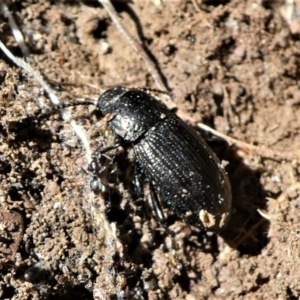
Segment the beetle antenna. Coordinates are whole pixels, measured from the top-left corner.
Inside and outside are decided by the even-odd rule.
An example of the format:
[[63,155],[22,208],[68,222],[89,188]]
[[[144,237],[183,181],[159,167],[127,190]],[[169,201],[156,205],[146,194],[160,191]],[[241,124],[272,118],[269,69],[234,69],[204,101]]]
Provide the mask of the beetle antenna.
[[96,105],[96,101],[88,100],[82,100],[84,101],[80,101],[69,103],[62,103],[56,106],[52,109],[49,111],[50,110],[40,112],[37,116],[37,118],[43,118],[52,114],[53,114],[59,110],[64,109],[68,107],[85,105]]
[[87,105],[96,105],[96,102],[95,101],[87,100],[83,100],[85,101],[81,101],[69,103],[62,103],[61,105],[57,106],[57,107],[61,109],[74,106]]

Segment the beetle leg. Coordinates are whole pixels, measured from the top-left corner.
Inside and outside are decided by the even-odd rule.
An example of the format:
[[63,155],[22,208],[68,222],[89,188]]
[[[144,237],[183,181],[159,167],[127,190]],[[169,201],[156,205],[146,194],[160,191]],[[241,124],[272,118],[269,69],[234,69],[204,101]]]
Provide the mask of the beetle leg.
[[150,196],[153,208],[158,219],[161,224],[167,233],[168,234],[172,237],[172,243],[174,247],[175,243],[174,239],[175,233],[167,227],[166,217],[165,216],[163,212],[163,210],[160,204],[157,194],[154,189],[153,184],[150,183]]
[[144,198],[144,192],[142,176],[141,171],[137,163],[135,163],[134,166],[134,190],[139,200]]
[[153,186],[150,182],[150,196],[152,203],[153,208],[158,219],[161,224],[164,228],[167,228],[165,215],[164,215],[163,211],[159,202],[159,200],[155,191],[154,190]]
[[105,155],[105,153],[118,148],[121,144],[119,143],[117,143],[111,146],[106,147],[99,149],[101,150],[96,152],[92,155],[96,154],[94,155],[102,155],[106,157],[107,158],[111,158],[107,155]]
[[144,200],[144,185],[143,187],[144,179],[141,170],[137,162],[135,162],[134,165],[134,191],[137,197],[136,202],[137,203],[138,203],[141,208],[143,213],[146,217],[148,219],[152,218],[151,217],[151,214],[149,210],[149,208],[147,204]]
[[175,234],[172,230],[168,228],[166,223],[166,219],[159,201],[157,194],[154,189],[153,184],[150,183],[150,197],[152,202],[153,208],[158,219],[161,224],[165,230],[167,234],[171,237],[172,248],[174,252],[178,249],[177,245],[175,241]]
[[107,167],[102,165],[101,162],[101,158],[103,157],[108,160],[112,161],[111,157],[105,154],[105,153],[110,151],[119,147],[120,145],[119,143],[115,143],[117,144],[100,149],[100,151],[95,152],[92,154],[92,158],[91,162],[88,167],[88,169],[91,173],[92,180],[91,178],[90,185],[91,189],[95,192],[104,192],[105,190],[105,185],[99,177],[105,171]]

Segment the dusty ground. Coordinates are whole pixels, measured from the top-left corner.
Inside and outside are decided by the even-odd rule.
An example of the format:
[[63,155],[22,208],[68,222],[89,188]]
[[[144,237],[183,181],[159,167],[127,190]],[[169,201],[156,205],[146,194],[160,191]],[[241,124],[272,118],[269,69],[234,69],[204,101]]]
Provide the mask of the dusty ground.
[[[233,191],[233,210],[231,219],[226,230],[218,235],[200,232],[181,221],[169,212],[169,227],[174,231],[178,249],[174,258],[169,236],[161,229],[146,202],[137,201],[131,181],[132,166],[124,154],[120,154],[111,168],[117,171],[116,176],[109,176],[111,188],[105,195],[93,195],[90,191],[85,152],[71,127],[55,112],[38,119],[39,107],[51,106],[37,83],[0,53],[1,115],[0,176],[1,180],[0,207],[0,299],[217,299],[298,299],[300,272],[299,256],[300,238],[299,156],[288,162],[271,160],[232,148],[217,147],[220,158],[229,161],[227,168]],[[300,104],[299,81],[300,59],[299,24],[296,18],[289,23],[283,17],[283,2],[255,1],[202,1],[201,10],[197,6],[197,1],[144,1],[114,3],[123,21],[134,36],[139,36],[167,83],[181,112],[239,140],[278,151],[294,152],[300,148]],[[100,89],[118,84],[156,88],[140,55],[134,52],[109,18],[106,11],[95,1],[59,1],[15,1],[10,2],[9,7],[25,37],[26,42],[32,54],[28,60],[33,67],[41,72],[66,102],[78,97],[96,96]],[[85,127],[94,150],[102,143],[112,143],[112,137],[90,107],[72,109],[77,122]],[[18,56],[22,55],[5,18],[0,16],[1,40]],[[258,213],[258,209],[264,212],[269,221]]]

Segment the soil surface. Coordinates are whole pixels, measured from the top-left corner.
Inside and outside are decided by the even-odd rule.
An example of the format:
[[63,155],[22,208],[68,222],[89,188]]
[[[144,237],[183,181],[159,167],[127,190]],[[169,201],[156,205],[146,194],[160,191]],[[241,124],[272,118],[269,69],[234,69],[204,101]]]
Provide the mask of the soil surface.
[[[168,226],[175,234],[176,249],[175,254],[171,237],[159,224],[148,201],[149,191],[145,184],[145,200],[138,199],[133,182],[133,157],[121,149],[109,153],[114,161],[104,158],[107,168],[101,179],[106,182],[106,192],[96,194],[90,191],[89,157],[69,122],[64,121],[59,110],[55,110],[40,85],[25,71],[16,66],[1,52],[0,57],[0,141],[0,299],[7,299],[224,299],[298,299],[300,295],[300,267],[299,258],[300,236],[300,171],[298,151],[300,147],[300,96],[299,87],[300,65],[300,22],[297,18],[297,3],[290,6],[284,2],[227,0],[180,1],[141,0],[113,2],[123,23],[134,37],[139,40],[165,81],[181,114],[194,128],[199,121],[240,141],[290,155],[287,160],[269,159],[246,148],[241,149],[201,132],[222,160],[228,161],[226,168],[231,182],[233,198],[232,216],[226,229],[218,234],[200,231],[179,219],[172,212],[166,209]],[[115,85],[157,88],[140,54],[134,51],[126,38],[119,32],[106,11],[97,1],[29,1],[11,0],[8,7],[23,34],[31,55],[25,59],[35,70],[39,71],[65,103],[85,98],[96,99],[101,91]],[[93,151],[114,143],[114,137],[93,106],[67,108],[77,123],[85,129]],[[24,56],[13,36],[7,17],[0,15],[1,41],[18,57]]]

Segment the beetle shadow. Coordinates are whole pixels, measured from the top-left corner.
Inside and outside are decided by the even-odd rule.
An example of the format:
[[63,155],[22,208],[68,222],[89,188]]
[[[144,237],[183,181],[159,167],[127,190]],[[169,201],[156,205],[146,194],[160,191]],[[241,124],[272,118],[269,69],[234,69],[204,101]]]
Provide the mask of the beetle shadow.
[[224,160],[229,162],[225,168],[227,172],[231,185],[232,195],[232,211],[227,225],[219,234],[230,247],[239,251],[241,255],[245,254],[250,255],[256,255],[260,254],[262,250],[269,242],[268,234],[270,222],[259,213],[258,210],[265,210],[267,205],[266,198],[269,194],[264,188],[260,182],[261,172],[259,169],[250,169],[245,163],[242,157],[238,155],[235,147],[228,147],[224,153],[210,143],[209,144],[221,161]]

